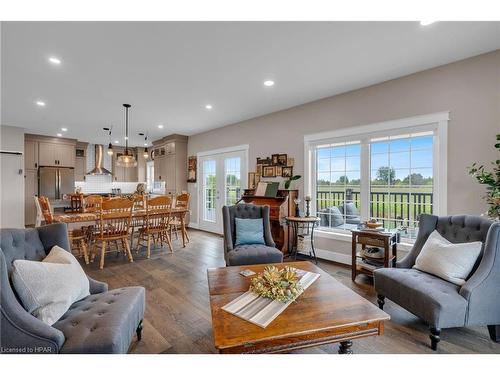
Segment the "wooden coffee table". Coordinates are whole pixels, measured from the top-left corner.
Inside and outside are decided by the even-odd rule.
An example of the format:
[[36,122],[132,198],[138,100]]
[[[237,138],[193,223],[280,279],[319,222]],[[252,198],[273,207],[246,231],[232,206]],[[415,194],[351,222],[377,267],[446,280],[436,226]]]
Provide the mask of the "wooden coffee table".
[[389,315],[339,282],[316,266],[309,262],[287,262],[277,267],[291,266],[308,271],[315,272],[321,275],[302,295],[271,323],[265,329],[237,317],[221,309],[226,304],[248,290],[251,277],[244,277],[238,273],[245,268],[260,273],[266,265],[241,266],[207,269],[208,280],[215,347],[222,353],[274,353],[287,352],[298,349],[340,342],[339,354],[352,354],[352,340],[365,337],[384,334],[384,321],[390,319]]

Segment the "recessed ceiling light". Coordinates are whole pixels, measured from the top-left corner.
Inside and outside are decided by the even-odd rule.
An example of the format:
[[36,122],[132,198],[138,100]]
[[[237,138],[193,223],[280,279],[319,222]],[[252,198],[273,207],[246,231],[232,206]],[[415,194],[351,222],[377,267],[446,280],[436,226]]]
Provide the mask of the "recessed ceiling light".
[[206,106],[205,104],[205,108],[208,110],[210,110],[214,107],[212,105],[208,104]]
[[62,131],[65,132],[69,129],[66,128],[65,127],[61,128]]
[[117,140],[115,140],[114,143],[117,144],[120,142]]
[[420,21],[420,25],[425,26],[431,25],[432,24],[436,22],[437,21]]
[[47,104],[45,102],[41,101],[36,101],[36,104],[39,106],[43,107]]
[[159,124],[158,127],[159,129],[163,129],[164,126],[161,124]]
[[275,82],[271,80],[265,80],[263,84],[268,87],[274,86]]
[[61,133],[57,133],[58,138],[59,137],[62,137],[62,134]]
[[49,57],[49,61],[53,64],[57,65],[61,64],[61,60],[56,57]]
[[145,143],[144,142],[144,146],[147,146],[149,144]]

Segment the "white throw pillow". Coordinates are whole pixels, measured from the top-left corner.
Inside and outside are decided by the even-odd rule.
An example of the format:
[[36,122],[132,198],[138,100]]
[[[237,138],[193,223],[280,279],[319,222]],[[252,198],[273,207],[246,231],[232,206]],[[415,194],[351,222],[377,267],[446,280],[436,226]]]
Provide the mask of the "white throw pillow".
[[424,272],[432,274],[452,283],[460,286],[464,284],[473,267],[476,262],[481,251],[482,242],[452,243],[443,237],[435,230],[429,236],[415,262],[414,268]]
[[55,245],[46,258],[41,261],[17,260],[13,261],[12,283],[25,309],[30,313],[47,324],[52,325],[60,319],[73,303],[82,299],[89,295],[89,282],[87,277],[77,260],[71,253]]

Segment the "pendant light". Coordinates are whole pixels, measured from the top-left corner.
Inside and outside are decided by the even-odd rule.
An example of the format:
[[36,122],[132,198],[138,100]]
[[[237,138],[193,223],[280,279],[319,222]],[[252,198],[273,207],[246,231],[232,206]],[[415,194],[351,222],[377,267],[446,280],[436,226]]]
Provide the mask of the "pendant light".
[[111,141],[112,130],[112,126],[109,128],[102,128],[106,131],[108,131],[109,143],[107,150],[107,154],[111,156],[112,156],[114,152],[113,151],[113,147]]
[[133,154],[129,151],[128,147],[129,131],[129,108],[132,106],[129,104],[123,104],[123,107],[125,107],[125,134],[126,132],[125,140],[126,145],[124,153],[117,158],[117,167],[133,167],[137,166],[137,162]]
[[145,140],[144,144],[145,146],[143,153],[143,157],[146,159],[148,159],[149,155],[147,144],[148,144],[147,141],[147,135],[146,133],[144,141]]

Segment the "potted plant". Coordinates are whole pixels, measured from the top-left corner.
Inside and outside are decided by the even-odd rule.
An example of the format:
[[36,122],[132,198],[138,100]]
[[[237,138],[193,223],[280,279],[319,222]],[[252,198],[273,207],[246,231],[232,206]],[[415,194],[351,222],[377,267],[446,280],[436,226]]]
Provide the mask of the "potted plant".
[[284,186],[287,191],[290,187],[293,180],[294,181],[299,179],[302,177],[299,175],[293,175],[295,176],[291,176],[288,180],[285,181]]
[[[492,171],[485,170],[484,165],[477,165],[477,163],[473,163],[468,169],[469,174],[475,178],[481,185],[486,185],[487,193],[484,197],[489,206],[487,213],[489,217],[496,220],[500,220],[500,159],[498,159],[492,163],[493,167]],[[500,152],[500,134],[496,134],[497,143],[495,144],[495,148]]]

